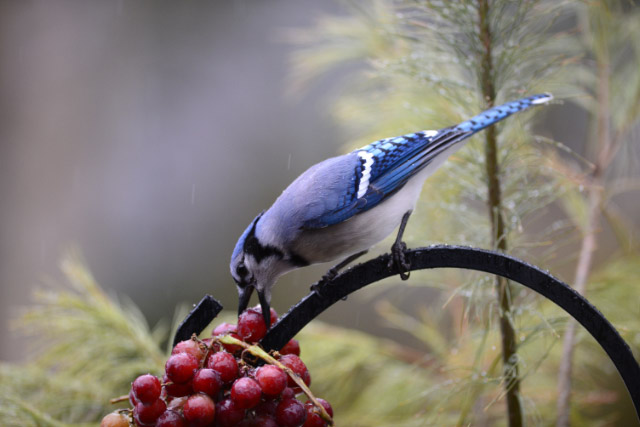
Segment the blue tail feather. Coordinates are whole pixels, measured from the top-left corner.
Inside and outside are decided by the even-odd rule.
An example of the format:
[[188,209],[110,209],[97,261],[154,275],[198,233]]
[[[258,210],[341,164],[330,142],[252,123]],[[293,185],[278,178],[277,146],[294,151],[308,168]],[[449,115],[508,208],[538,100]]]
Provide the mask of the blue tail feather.
[[457,125],[453,128],[460,130],[465,131],[477,132],[513,114],[524,110],[532,106],[545,103],[553,99],[553,96],[549,93],[544,93],[527,97],[516,101],[512,101],[489,109],[478,115]]

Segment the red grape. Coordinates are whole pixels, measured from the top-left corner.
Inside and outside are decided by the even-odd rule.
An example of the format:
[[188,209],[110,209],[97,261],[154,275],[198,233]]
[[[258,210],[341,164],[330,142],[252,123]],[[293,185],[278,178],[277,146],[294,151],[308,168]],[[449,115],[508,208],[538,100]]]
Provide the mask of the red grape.
[[283,355],[289,354],[293,354],[299,356],[300,356],[300,346],[298,340],[294,339],[292,339],[278,352]]
[[179,413],[175,411],[171,410],[167,410],[160,416],[156,422],[156,427],[187,427],[187,424],[183,416]]
[[[132,417],[134,425],[142,427],[304,427],[327,427],[328,423],[321,416],[319,409],[309,402],[304,405],[294,397],[301,390],[291,378],[298,375],[308,386],[312,382],[308,369],[299,357],[301,345],[293,338],[282,348],[277,356],[286,369],[268,363],[258,368],[252,359],[242,360],[241,351],[245,348],[235,345],[222,345],[215,337],[227,334],[249,343],[259,341],[268,331],[259,305],[240,314],[238,326],[224,322],[213,330],[212,337],[199,340],[194,338],[179,342],[174,348],[165,365],[165,372],[161,382],[150,374],[138,376],[132,384],[128,397],[133,408],[131,415],[110,414],[104,417],[100,427],[129,427]],[[325,400],[317,399],[329,414],[334,415],[331,407]],[[277,313],[271,309],[271,325],[277,321]]]
[[136,405],[134,410],[134,414],[139,422],[143,424],[151,424],[155,422],[166,409],[166,405],[164,401],[158,398],[157,400],[148,405],[146,405],[140,402]]
[[198,361],[195,357],[188,353],[179,353],[170,356],[165,366],[165,370],[168,377],[173,383],[182,384],[189,382],[192,378],[199,365]]
[[[320,398],[316,398],[316,399],[324,408],[328,414],[332,417],[333,417],[333,410],[329,402],[324,399]],[[311,403],[311,404],[313,403],[309,401],[306,403]]]
[[281,395],[281,400],[290,399],[290,398],[294,398],[296,393],[295,392],[293,388],[289,387],[288,387],[284,389]]
[[213,369],[205,368],[197,371],[192,381],[192,384],[194,392],[202,392],[214,398],[222,388],[223,382],[219,373]]
[[[279,360],[281,363],[290,369],[302,379],[307,386],[309,386],[311,382],[311,378],[306,366],[299,357],[293,354],[282,355]],[[288,379],[288,387],[297,387],[297,385],[290,376]]]
[[133,415],[133,419],[134,423],[135,426],[144,427],[150,427],[154,426],[155,422],[152,424],[148,423],[144,423],[141,421],[140,420],[138,414],[134,411],[132,415]]
[[254,380],[245,376],[235,381],[231,389],[231,398],[237,406],[242,409],[249,409],[254,407],[260,403],[262,392],[260,385]]
[[238,365],[233,355],[225,352],[220,352],[211,354],[207,362],[207,368],[213,369],[219,373],[221,378],[224,383],[230,383],[238,377],[239,371]]
[[184,397],[178,397],[172,398],[170,399],[172,400],[167,403],[167,409],[170,410],[177,411],[181,410],[183,406],[186,402],[188,398],[187,396],[182,396]]
[[158,378],[149,374],[145,374],[136,378],[132,384],[132,390],[137,401],[146,404],[150,404],[159,399],[161,392],[161,384]]
[[[303,427],[323,427],[327,426],[327,422],[322,418],[319,411],[311,401],[307,401],[304,406],[307,412],[307,418]],[[330,416],[333,416],[333,411],[330,404],[324,399],[316,398],[316,399],[324,408]]]
[[230,333],[237,333],[237,327],[235,324],[231,324],[226,322],[223,322],[214,329],[212,333],[212,336],[216,336],[223,335]]
[[202,427],[207,426],[213,422],[215,417],[216,409],[215,403],[213,401],[210,397],[204,394],[194,394],[188,398],[187,402],[183,405],[183,415],[190,427]]
[[[278,318],[277,312],[272,308],[270,308],[270,326],[272,326],[277,322]],[[261,316],[262,314],[262,308],[260,305],[256,305],[253,309],[255,309]]]
[[[239,336],[237,332],[237,326],[235,325],[224,322],[214,329],[211,336],[218,336],[228,334],[232,337],[241,340],[243,339]],[[238,345],[227,344],[223,344],[223,347],[230,353],[234,354],[244,349]]]
[[266,334],[267,330],[262,314],[257,310],[252,308],[244,312],[239,316],[238,323],[238,333],[244,341],[251,342],[256,342],[263,338]]
[[299,427],[303,425],[306,419],[306,411],[302,403],[296,399],[284,399],[278,405],[276,411],[276,421],[279,426],[284,427]]
[[237,407],[237,405],[229,398],[227,398],[216,404],[216,423],[221,427],[229,427],[234,426],[242,421],[245,416],[245,411]]
[[306,419],[302,427],[325,427],[328,425],[319,414],[313,410],[313,404],[310,408],[305,404],[305,409],[307,413]]
[[[187,396],[193,393],[193,389],[191,383],[181,384],[175,383],[165,384],[164,389],[169,396],[174,397],[180,397]],[[163,383],[167,383],[170,381],[166,373],[163,377]]]
[[100,423],[100,427],[129,427],[129,422],[126,416],[117,412],[113,412],[105,416]]
[[199,362],[204,357],[205,351],[202,347],[200,343],[192,339],[179,342],[173,349],[171,354],[173,355],[184,352],[193,355]]
[[280,394],[287,386],[288,378],[285,372],[278,367],[273,365],[264,365],[256,371],[256,378],[264,394],[271,397],[274,397]]

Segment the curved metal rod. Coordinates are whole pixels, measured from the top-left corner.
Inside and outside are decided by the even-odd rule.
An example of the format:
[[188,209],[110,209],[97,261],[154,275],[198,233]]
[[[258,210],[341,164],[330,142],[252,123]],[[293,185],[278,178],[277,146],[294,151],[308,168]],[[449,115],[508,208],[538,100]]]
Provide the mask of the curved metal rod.
[[[436,268],[460,268],[481,271],[498,275],[510,279],[530,288],[554,302],[568,313],[586,328],[607,353],[619,372],[630,394],[638,416],[640,419],[640,368],[629,347],[610,322],[591,304],[582,296],[566,284],[544,271],[525,262],[507,255],[487,250],[454,246],[434,246],[426,248],[419,248],[407,251],[405,255],[411,266],[410,270],[416,270]],[[260,343],[267,351],[281,348],[307,324],[330,306],[358,289],[398,273],[388,267],[389,255],[385,254],[367,262],[354,266],[318,288],[318,292],[312,292],[289,310],[272,328]]]

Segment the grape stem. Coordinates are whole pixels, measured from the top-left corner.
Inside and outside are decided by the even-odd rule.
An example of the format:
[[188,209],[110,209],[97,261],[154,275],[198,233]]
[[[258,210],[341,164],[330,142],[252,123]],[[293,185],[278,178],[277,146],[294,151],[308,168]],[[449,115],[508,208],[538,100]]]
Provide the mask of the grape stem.
[[207,360],[211,350],[211,346],[209,345],[204,344],[204,342],[198,339],[197,334],[193,333],[190,339],[196,341],[199,345],[203,345],[205,348],[205,353],[199,364],[201,370],[204,366]]
[[121,395],[121,396],[110,399],[110,404],[115,404],[124,401],[128,401],[129,399],[129,395]]
[[320,404],[301,378],[289,368],[280,362],[260,347],[257,345],[251,345],[228,335],[223,335],[225,336],[216,337],[216,340],[224,344],[231,345],[237,345],[242,347],[251,354],[262,359],[263,360],[268,363],[276,366],[286,372],[301,389],[319,411],[322,418],[333,426],[334,424],[332,419],[324,407]]

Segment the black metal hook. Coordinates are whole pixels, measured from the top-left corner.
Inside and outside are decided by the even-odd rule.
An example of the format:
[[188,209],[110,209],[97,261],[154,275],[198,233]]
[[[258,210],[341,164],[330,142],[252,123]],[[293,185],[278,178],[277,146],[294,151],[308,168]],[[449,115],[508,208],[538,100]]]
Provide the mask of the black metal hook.
[[[411,266],[410,270],[416,270],[438,268],[460,268],[481,271],[502,276],[526,286],[551,300],[563,309],[584,326],[602,347],[613,362],[621,376],[631,396],[637,414],[640,420],[640,368],[628,345],[609,321],[587,300],[570,287],[547,272],[516,258],[493,251],[459,246],[434,246],[426,248],[419,248],[407,251],[405,255]],[[398,273],[388,268],[389,255],[385,254],[366,262],[355,266],[335,277],[332,281],[324,283],[291,308],[270,330],[260,343],[266,351],[280,349],[307,324],[330,306],[357,290],[373,283]],[[190,314],[180,327],[188,323],[193,328],[186,338],[193,332],[200,332],[216,316],[196,314],[202,302]],[[199,320],[189,323],[190,316],[198,317]]]
[[200,334],[220,312],[223,308],[220,302],[207,293],[201,300],[190,312],[180,324],[177,329],[173,341],[173,346],[182,341],[189,339],[194,334]]

